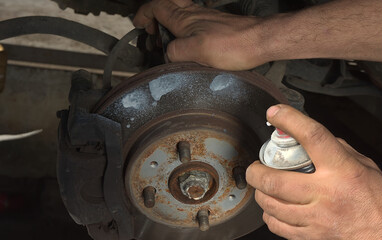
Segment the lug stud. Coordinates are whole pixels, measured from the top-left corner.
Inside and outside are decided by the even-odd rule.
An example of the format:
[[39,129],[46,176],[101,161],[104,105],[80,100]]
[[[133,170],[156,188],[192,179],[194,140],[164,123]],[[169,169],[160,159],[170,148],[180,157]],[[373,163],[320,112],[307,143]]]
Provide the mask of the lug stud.
[[155,205],[155,199],[156,189],[154,187],[150,186],[143,188],[143,193],[144,203],[145,207],[150,208],[154,207]]
[[233,175],[235,182],[236,186],[238,189],[242,189],[246,188],[247,184],[245,176],[245,171],[244,167],[238,166],[233,169]]
[[209,230],[210,226],[209,225],[209,211],[206,209],[202,209],[198,211],[197,215],[197,219],[199,224],[199,228],[201,231],[205,231]]
[[178,149],[180,160],[183,164],[184,163],[191,161],[190,143],[186,141],[180,141],[177,146],[178,148]]

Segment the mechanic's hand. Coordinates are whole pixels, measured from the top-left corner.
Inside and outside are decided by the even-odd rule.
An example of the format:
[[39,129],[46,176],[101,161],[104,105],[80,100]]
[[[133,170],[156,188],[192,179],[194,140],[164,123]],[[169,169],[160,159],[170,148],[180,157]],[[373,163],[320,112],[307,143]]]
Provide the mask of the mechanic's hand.
[[249,69],[269,61],[264,55],[261,44],[263,42],[256,26],[261,21],[259,18],[246,16],[239,16],[201,7],[190,0],[154,0],[142,6],[139,10],[133,22],[137,28],[145,28],[148,33],[154,34],[156,30],[155,19],[159,22],[175,35],[176,39],[169,44],[167,50],[168,59],[173,62],[184,61],[193,61],[205,65],[228,70],[240,70]]
[[297,140],[304,147],[311,158],[316,168],[316,172],[312,174],[307,174],[289,171],[276,170],[265,166],[256,161],[247,170],[247,181],[256,189],[255,198],[264,211],[263,218],[270,230],[276,234],[289,239],[382,239],[382,172],[373,161],[357,152],[342,139],[336,139],[325,127],[299,112],[286,105],[277,105],[268,109],[267,114],[268,121],[277,127],[285,131]]

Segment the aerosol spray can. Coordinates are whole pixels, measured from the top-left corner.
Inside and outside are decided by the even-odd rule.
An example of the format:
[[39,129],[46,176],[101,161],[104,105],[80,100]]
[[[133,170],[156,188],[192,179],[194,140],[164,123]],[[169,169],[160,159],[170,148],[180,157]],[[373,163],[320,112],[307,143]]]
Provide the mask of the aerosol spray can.
[[268,141],[264,143],[260,150],[259,156],[262,163],[267,166],[276,169],[296,171],[306,173],[311,173],[315,172],[315,168],[310,158],[305,150],[296,140],[279,129],[275,128],[277,129],[272,133],[271,137]]

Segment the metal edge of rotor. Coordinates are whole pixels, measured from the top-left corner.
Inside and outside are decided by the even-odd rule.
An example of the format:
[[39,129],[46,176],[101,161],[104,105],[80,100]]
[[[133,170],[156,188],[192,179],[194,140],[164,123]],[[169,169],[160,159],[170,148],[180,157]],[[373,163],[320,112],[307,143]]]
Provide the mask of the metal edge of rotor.
[[[120,84],[108,92],[98,103],[92,112],[100,114],[105,110],[109,103],[111,103],[127,89],[132,89],[140,84],[149,82],[164,73],[185,72],[194,72],[201,71],[214,72],[223,71],[221,70],[202,66],[195,63],[172,63],[168,64],[162,65],[153,68],[129,78],[129,80]],[[262,76],[256,73],[245,71],[240,72],[224,71],[225,73],[229,73],[241,77],[241,79],[259,88],[267,93],[278,102],[287,103],[286,99],[271,82],[269,82]],[[247,221],[255,216],[259,219],[261,219],[262,212],[255,208],[254,200],[249,202],[245,208],[249,208],[248,211],[242,211],[238,214],[236,219],[231,219],[223,224],[217,226],[213,226],[208,232],[219,232],[230,227],[234,223],[231,221],[239,219]],[[150,220],[144,220],[146,226],[154,224],[154,227],[158,227],[162,229],[164,225],[153,222]],[[135,231],[134,235],[140,239],[143,233],[140,231]],[[192,229],[185,229],[183,234],[192,234]],[[136,212],[136,219],[142,218],[144,216]],[[263,225],[262,221],[259,226],[259,227]],[[226,236],[221,237],[229,237],[230,233]],[[141,236],[136,236],[139,232]],[[168,229],[170,232],[174,230]],[[165,67],[166,65],[166,69],[162,69]],[[236,238],[241,236],[235,236]]]
[[244,71],[227,71],[204,66],[200,65],[196,63],[188,62],[182,63],[170,63],[157,66],[149,69],[141,73],[135,75],[131,77],[127,80],[121,83],[109,91],[98,103],[94,108],[92,112],[100,114],[105,110],[108,105],[127,89],[131,89],[139,85],[139,84],[148,82],[165,73],[186,72],[195,72],[199,71],[214,72],[223,72],[238,76],[243,80],[252,85],[261,89],[270,95],[279,102],[287,104],[288,102],[284,95],[283,95],[271,81],[267,81],[265,77],[259,74],[254,72]]

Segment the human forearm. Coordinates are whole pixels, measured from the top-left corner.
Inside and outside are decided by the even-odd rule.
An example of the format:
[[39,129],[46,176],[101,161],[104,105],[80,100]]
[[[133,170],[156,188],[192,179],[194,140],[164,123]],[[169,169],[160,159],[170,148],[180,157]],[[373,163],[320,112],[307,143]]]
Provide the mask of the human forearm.
[[298,12],[279,14],[266,18],[239,16],[201,7],[195,4],[190,0],[153,0],[140,8],[134,20],[134,24],[138,27],[144,27],[152,35],[155,31],[154,18],[170,30],[177,38],[168,45],[167,52],[170,61],[194,61],[204,65],[230,70],[240,70],[249,69],[270,61],[292,59],[315,58],[333,58],[382,61],[382,0],[339,0],[305,9]]
[[362,60],[382,61],[382,1],[378,0],[338,0],[325,4],[316,6],[293,13],[282,14],[266,19],[260,25],[262,37],[264,43],[262,46],[268,60],[319,58],[353,59]]

